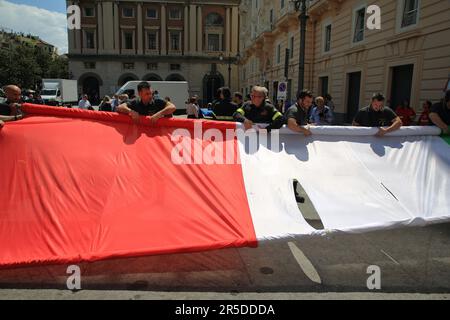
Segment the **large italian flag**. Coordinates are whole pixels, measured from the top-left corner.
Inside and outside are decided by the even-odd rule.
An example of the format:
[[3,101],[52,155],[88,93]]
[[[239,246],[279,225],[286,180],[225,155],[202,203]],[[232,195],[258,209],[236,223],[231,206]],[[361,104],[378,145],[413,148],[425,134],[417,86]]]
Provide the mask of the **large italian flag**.
[[[265,241],[339,230],[357,232],[403,225],[419,225],[450,220],[450,147],[439,137],[436,128],[405,128],[393,135],[381,139],[373,137],[374,129],[331,127],[313,128],[313,137],[307,138],[282,129],[277,140],[265,144],[264,131],[256,135],[259,139],[255,149],[245,144],[252,138],[229,135],[239,126],[234,123],[198,121],[179,119],[163,119],[153,125],[147,118],[135,125],[126,115],[25,104],[24,109],[28,116],[23,120],[6,124],[0,132],[0,266],[44,263],[72,263],[116,257],[164,254],[257,245],[259,241]],[[308,224],[297,207],[293,188],[294,179],[299,181],[311,200],[326,229],[318,231]],[[200,125],[203,135],[196,132]]]

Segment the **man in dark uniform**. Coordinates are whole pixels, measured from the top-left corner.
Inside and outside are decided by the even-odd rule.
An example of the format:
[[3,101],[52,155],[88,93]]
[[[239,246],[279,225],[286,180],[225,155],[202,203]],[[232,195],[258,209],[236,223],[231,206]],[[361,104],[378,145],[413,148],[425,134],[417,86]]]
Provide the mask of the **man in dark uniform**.
[[234,121],[233,116],[236,111],[238,107],[236,104],[231,101],[231,93],[230,89],[226,87],[223,87],[218,90],[218,100],[214,102],[212,107],[213,117],[215,120],[224,121]]
[[158,100],[153,99],[153,94],[149,83],[144,81],[138,85],[138,93],[139,97],[136,99],[122,104],[118,106],[117,110],[119,113],[128,114],[136,122],[140,120],[140,116],[150,116],[153,123],[163,117],[171,117],[176,110],[176,107],[171,102],[167,102],[163,100],[158,99]]
[[450,90],[447,90],[443,101],[432,106],[430,113],[430,118],[433,123],[443,131],[443,133],[448,134],[450,133]]
[[242,107],[237,109],[234,115],[234,120],[243,123],[246,130],[251,129],[255,123],[266,123],[270,124],[265,128],[269,131],[273,129],[278,129],[282,127],[284,123],[284,119],[283,116],[270,102],[266,101],[268,91],[265,87],[256,86],[252,88],[251,101],[244,103]]
[[233,102],[239,107],[237,108],[241,108],[244,102],[243,98],[243,94],[239,92],[235,92],[233,96]]
[[311,131],[306,127],[309,122],[309,111],[312,105],[313,97],[312,93],[307,90],[303,90],[297,94],[297,102],[292,106],[287,111],[285,116],[287,123],[289,129],[295,132],[302,133],[306,136],[311,136]]
[[7,85],[4,89],[6,96],[6,101],[0,104],[0,127],[4,127],[4,122],[13,121],[19,120],[23,118],[23,114],[20,110],[21,106],[19,103],[21,98],[21,89],[14,85]]
[[393,110],[388,107],[384,106],[385,98],[383,94],[379,93],[375,93],[372,98],[371,105],[364,108],[358,111],[353,122],[353,126],[374,127],[380,128],[376,135],[381,137],[390,132],[396,131],[401,128],[402,124],[401,120]]

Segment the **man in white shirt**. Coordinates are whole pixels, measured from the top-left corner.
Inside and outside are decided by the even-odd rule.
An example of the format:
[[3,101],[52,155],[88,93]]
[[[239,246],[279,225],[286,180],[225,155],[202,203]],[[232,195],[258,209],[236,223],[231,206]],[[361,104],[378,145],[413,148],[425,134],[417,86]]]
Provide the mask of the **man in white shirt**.
[[83,95],[82,99],[79,101],[78,106],[80,109],[84,109],[85,110],[92,106],[91,105],[88,99],[88,96],[87,95]]
[[198,105],[195,97],[191,97],[189,103],[187,106],[186,111],[189,120],[190,119],[198,119],[199,117],[199,107]]

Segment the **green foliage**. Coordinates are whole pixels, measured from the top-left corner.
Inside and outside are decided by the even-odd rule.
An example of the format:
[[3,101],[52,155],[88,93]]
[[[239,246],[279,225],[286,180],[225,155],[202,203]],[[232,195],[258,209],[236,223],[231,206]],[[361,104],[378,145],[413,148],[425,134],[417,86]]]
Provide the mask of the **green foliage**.
[[68,78],[69,74],[68,69],[68,60],[61,57],[54,57],[49,53],[44,51],[37,47],[33,47],[25,43],[15,45],[10,48],[4,48],[0,49],[0,86],[11,84],[19,85],[23,89],[39,89],[43,78]]

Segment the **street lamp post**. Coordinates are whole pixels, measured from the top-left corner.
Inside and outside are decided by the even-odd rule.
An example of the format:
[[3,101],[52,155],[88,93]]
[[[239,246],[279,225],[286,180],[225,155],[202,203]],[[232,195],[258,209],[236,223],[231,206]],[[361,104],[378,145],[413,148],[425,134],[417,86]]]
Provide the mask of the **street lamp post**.
[[300,11],[299,19],[300,21],[300,39],[299,62],[298,86],[299,91],[303,90],[304,88],[305,61],[305,57],[306,35],[306,28],[308,17],[307,13],[306,0],[292,0],[295,6],[295,10],[298,12]]
[[[239,62],[240,58],[240,54],[238,52],[235,57],[231,57],[231,55],[227,58],[228,70],[228,86],[231,90],[231,69],[232,71],[231,65],[235,63],[237,64]],[[223,62],[224,60],[225,59],[223,54],[221,53],[219,57],[219,60]]]
[[229,59],[228,68],[228,88],[231,88],[231,63]]

